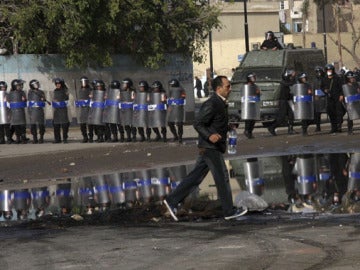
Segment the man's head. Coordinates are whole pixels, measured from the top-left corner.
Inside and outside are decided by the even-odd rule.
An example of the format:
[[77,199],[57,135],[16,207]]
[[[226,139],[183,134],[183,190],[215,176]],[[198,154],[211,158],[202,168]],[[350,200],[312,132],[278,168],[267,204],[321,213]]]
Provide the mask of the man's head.
[[227,99],[231,91],[231,86],[230,82],[226,76],[222,76],[218,75],[212,82],[212,87],[217,94]]

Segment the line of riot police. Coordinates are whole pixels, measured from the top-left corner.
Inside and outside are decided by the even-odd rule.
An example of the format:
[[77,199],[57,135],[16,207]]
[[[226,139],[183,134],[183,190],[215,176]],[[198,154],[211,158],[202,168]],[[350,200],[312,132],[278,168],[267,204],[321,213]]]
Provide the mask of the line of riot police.
[[[267,127],[271,135],[276,136],[276,128],[286,123],[288,127],[288,134],[294,134],[294,121],[300,121],[302,128],[302,135],[308,135],[308,127],[311,123],[316,125],[315,132],[321,132],[321,114],[326,113],[330,119],[331,127],[330,133],[334,134],[342,132],[343,117],[347,112],[348,134],[353,134],[353,120],[360,118],[360,88],[356,79],[357,75],[352,71],[347,71],[342,76],[335,73],[335,68],[332,64],[328,64],[323,68],[319,66],[315,67],[314,71],[316,78],[314,82],[308,82],[308,74],[301,72],[298,75],[293,68],[288,68],[284,71],[280,85],[279,106],[279,110],[274,121]],[[247,76],[247,83],[243,85],[241,101],[241,117],[245,122],[245,128],[244,135],[248,138],[253,138],[253,130],[255,121],[260,120],[260,101],[261,90],[256,84],[256,74],[250,72]]]
[[[182,143],[183,135],[183,126],[185,118],[186,93],[177,79],[170,80],[168,95],[160,81],[154,81],[151,86],[145,81],[140,81],[136,90],[131,79],[126,77],[123,81],[112,80],[107,90],[104,81],[96,79],[91,82],[84,75],[80,80],[80,87],[75,83],[75,97],[74,105],[76,113],[76,117],[83,138],[82,142],[133,142],[137,141],[137,133],[140,137],[140,141],[151,141],[151,132],[156,133],[155,141],[162,141],[167,142],[167,124],[175,140]],[[54,78],[55,90],[50,93],[51,101],[47,100],[44,91],[40,89],[40,82],[34,79],[29,82],[29,88],[27,96],[24,90],[24,80],[16,79],[11,82],[11,89],[7,93],[7,83],[0,80],[0,144],[9,143],[27,143],[26,132],[26,125],[29,124],[33,143],[43,143],[45,131],[45,104],[51,105],[53,116],[52,122],[54,131],[54,143],[68,143],[68,134],[71,121],[71,106],[69,89],[62,78]],[[15,133],[16,139],[12,140]]]

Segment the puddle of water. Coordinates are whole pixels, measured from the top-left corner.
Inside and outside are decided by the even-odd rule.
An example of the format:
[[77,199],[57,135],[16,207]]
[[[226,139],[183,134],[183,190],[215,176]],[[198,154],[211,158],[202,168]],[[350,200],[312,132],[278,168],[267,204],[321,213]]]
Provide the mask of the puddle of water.
[[[360,153],[331,153],[329,154],[309,154],[269,157],[261,157],[234,159],[227,161],[230,171],[234,202],[238,205],[244,205],[251,210],[282,210],[288,213],[318,213],[322,212],[339,213],[352,213],[360,211]],[[108,174],[99,174],[69,179],[64,183],[35,188],[12,190],[0,190],[0,221],[24,221],[48,215],[58,216],[75,214],[88,215],[115,209],[130,209],[139,205],[160,201],[179,184],[182,178],[192,169],[193,165],[183,165],[171,167],[163,167],[133,171]],[[217,198],[216,191],[211,175],[208,175],[198,190],[191,195],[195,198],[205,195],[211,200]]]

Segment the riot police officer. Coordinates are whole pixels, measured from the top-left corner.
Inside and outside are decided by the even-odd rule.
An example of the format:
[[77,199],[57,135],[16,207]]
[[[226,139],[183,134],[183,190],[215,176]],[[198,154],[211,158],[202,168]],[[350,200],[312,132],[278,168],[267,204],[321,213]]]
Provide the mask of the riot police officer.
[[120,112],[119,108],[120,98],[120,83],[117,79],[110,82],[110,88],[106,91],[104,108],[103,121],[105,124],[105,136],[107,141],[118,142],[118,126],[120,123]]
[[290,87],[295,83],[295,71],[291,68],[287,68],[282,76],[282,80],[280,83],[279,109],[279,110],[274,122],[268,129],[273,136],[277,136],[275,129],[281,125],[285,120],[287,116],[288,119],[288,134],[293,134],[294,132],[293,128],[294,122],[294,117],[292,109],[289,103],[292,99],[291,91]]
[[260,100],[260,90],[256,84],[256,77],[255,73],[251,72],[247,74],[247,83],[246,83],[249,88],[250,89],[255,89],[253,90],[255,91],[251,90],[248,91],[252,93],[246,93],[249,94],[245,97],[252,100],[244,100],[244,104],[245,102],[249,108],[248,104],[249,106],[250,104],[257,105],[259,106],[254,107],[256,112],[254,112],[254,115],[246,115],[249,117],[243,117],[244,120],[245,118],[245,127],[244,134],[248,139],[254,138],[253,134],[252,134],[255,124],[255,122],[256,118],[260,118],[260,108],[259,104]]
[[326,113],[327,103],[327,96],[321,88],[321,84],[325,74],[325,73],[323,68],[319,66],[316,67],[315,68],[315,76],[316,78],[313,84],[314,94],[314,120],[316,127],[315,132],[320,132],[321,130],[321,113]]
[[260,47],[263,50],[278,50],[282,49],[282,48],[281,44],[280,44],[272,31],[268,31],[266,34],[266,38],[263,42]]
[[6,94],[7,87],[7,83],[4,81],[0,81],[0,144],[4,144],[5,142],[5,135],[7,139],[7,143],[11,143],[12,142],[10,128],[10,114],[9,109],[7,106],[7,92]]
[[161,141],[161,136],[159,131],[159,127],[161,128],[161,132],[163,141],[165,142],[167,141],[166,116],[166,104],[167,98],[166,93],[161,82],[159,81],[155,81],[152,83],[152,87],[150,95],[149,116],[149,127],[152,128],[156,135],[155,141]]
[[83,137],[82,143],[86,143],[88,142],[92,143],[93,142],[94,130],[94,126],[90,124],[88,124],[88,120],[90,107],[90,95],[91,89],[90,85],[89,80],[86,76],[84,76],[80,78],[80,89],[75,89],[76,93],[76,99],[75,104],[77,115],[77,119],[78,123],[80,126],[80,130]]
[[101,80],[96,80],[92,81],[93,89],[90,94],[91,101],[90,104],[90,109],[88,123],[92,125],[94,125],[94,129],[95,133],[97,136],[96,142],[101,143],[105,141],[104,134],[105,136],[105,125],[103,121],[103,114],[105,98],[105,83]]
[[[40,84],[38,80],[34,79],[29,82],[30,89],[28,93],[28,110],[30,125],[30,130],[33,137],[33,144],[39,143],[43,143],[44,139],[45,129],[45,113],[44,115],[45,102],[47,102],[44,91],[40,89]],[[38,140],[37,126],[39,130],[40,137]]]
[[[302,135],[304,136],[308,135],[307,130],[310,123],[310,121],[313,117],[313,112],[312,95],[312,89],[310,85],[307,81],[307,73],[303,72],[299,74],[298,79],[298,83],[304,85],[303,89],[306,91],[302,96],[303,102],[299,102],[302,103],[306,103],[306,105],[302,108],[306,108],[306,109],[304,113],[310,115],[301,115]],[[307,105],[310,105],[306,107],[305,106]]]
[[23,143],[23,144],[27,143],[26,136],[25,137],[26,129],[26,118],[25,114],[26,102],[27,101],[25,92],[23,90],[23,83],[25,82],[19,79],[16,79],[11,82],[11,90],[8,96],[8,100],[10,104],[11,114],[11,126],[14,130],[16,137],[16,143]]
[[[179,81],[176,79],[171,79],[169,82],[170,89],[169,93],[169,97],[167,101],[168,106],[167,111],[167,120],[170,130],[174,137],[174,141],[179,141],[177,142],[182,143],[183,135],[183,127],[184,123],[185,115],[184,107],[186,103],[186,93],[184,89],[180,85]],[[175,126],[175,125],[177,126],[177,131]]]
[[141,142],[145,140],[145,129],[146,131],[146,136],[148,141],[150,140],[151,130],[148,126],[148,115],[149,93],[149,86],[147,82],[148,81],[140,81],[138,85],[138,91],[135,92],[135,97],[134,101],[133,114],[132,123],[134,128],[137,128],[137,130],[141,138],[140,140]]
[[344,99],[345,103],[344,106],[346,106],[348,116],[347,117],[347,122],[348,134],[351,135],[353,134],[353,120],[358,119],[360,118],[360,97],[359,99],[360,92],[360,88],[358,83],[356,80],[356,75],[355,73],[351,71],[347,71],[345,74],[345,83],[342,87],[345,98]]
[[[63,143],[67,143],[69,127],[70,125],[68,110],[69,92],[64,80],[61,78],[54,78],[55,88],[53,92],[52,104],[53,112],[53,117],[54,139],[54,143],[61,143],[63,140]],[[62,141],[61,139],[61,129],[62,130]]]
[[345,111],[342,104],[343,100],[342,85],[342,81],[340,77],[335,73],[335,67],[331,64],[327,64],[324,69],[326,74],[323,80],[322,79],[321,87],[328,96],[328,105],[327,109],[331,124],[331,129],[330,133],[336,133],[341,132],[341,128]]
[[127,141],[127,142],[136,141],[136,128],[132,127],[133,102],[134,101],[135,91],[132,80],[130,78],[127,78],[123,79],[122,84],[120,95],[120,117],[121,123],[119,126],[120,136],[120,141],[123,142],[124,140],[124,130],[126,131]]

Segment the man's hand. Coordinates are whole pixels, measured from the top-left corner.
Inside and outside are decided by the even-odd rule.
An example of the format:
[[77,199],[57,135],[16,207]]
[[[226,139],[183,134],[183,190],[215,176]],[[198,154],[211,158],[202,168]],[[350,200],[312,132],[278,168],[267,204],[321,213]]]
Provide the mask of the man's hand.
[[222,138],[220,134],[216,133],[211,135],[210,134],[209,140],[210,142],[215,143],[216,143]]

